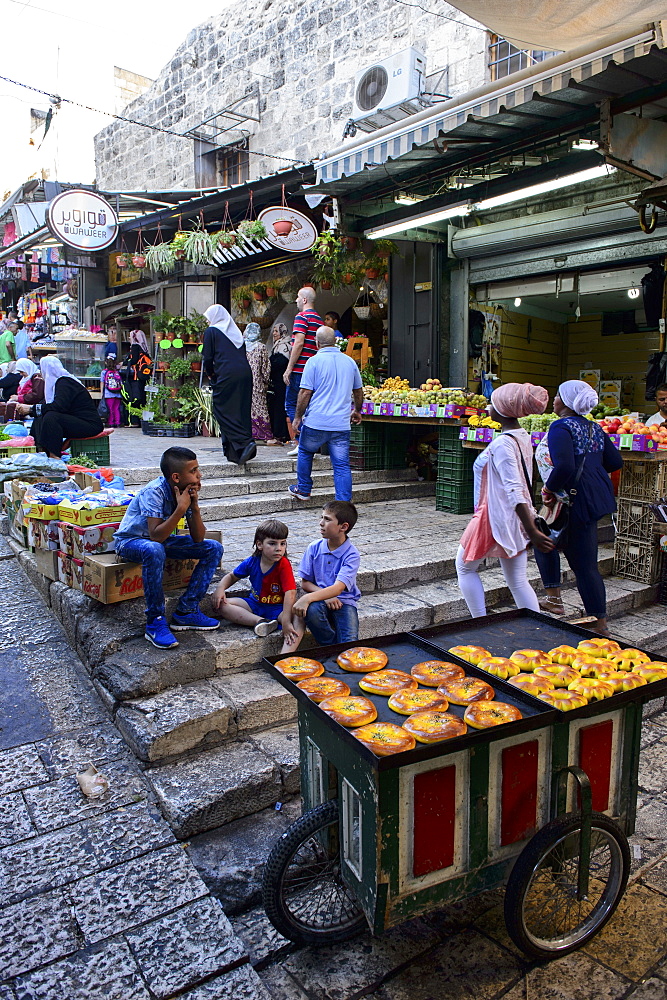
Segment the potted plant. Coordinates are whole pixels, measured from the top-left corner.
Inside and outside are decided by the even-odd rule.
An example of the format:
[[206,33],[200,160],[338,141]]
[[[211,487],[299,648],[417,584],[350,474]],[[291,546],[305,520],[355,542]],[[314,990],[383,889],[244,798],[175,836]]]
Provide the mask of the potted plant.
[[266,297],[266,286],[262,284],[257,284],[252,287],[252,293],[255,300],[259,301],[263,301]]
[[193,373],[197,373],[201,372],[202,366],[202,354],[198,351],[190,351],[186,356],[185,360],[189,362],[190,366],[190,371]]
[[148,248],[145,253],[146,267],[156,273],[169,273],[175,269],[175,256],[171,244],[164,242],[154,245]]
[[190,313],[190,317],[187,321],[187,328],[185,332],[187,342],[198,344],[201,342],[203,334],[209,325],[204,315],[193,309]]
[[253,292],[252,286],[245,285],[239,286],[233,290],[231,296],[233,301],[238,308],[244,310],[249,309]]
[[373,255],[382,260],[386,260],[393,254],[399,254],[399,249],[396,243],[389,239],[378,239],[372,242],[374,251]]
[[242,237],[248,239],[265,239],[267,235],[267,230],[263,223],[259,220],[246,219],[239,223],[237,227],[237,233]]
[[169,362],[169,373],[170,379],[176,379],[183,378],[191,373],[190,362],[187,357],[185,358],[178,357],[173,359]]
[[119,268],[123,269],[132,267],[132,254],[125,252],[116,255],[116,263]]
[[176,260],[184,259],[185,251],[184,247],[190,233],[183,231],[178,231],[173,238],[170,245],[171,246]]
[[146,267],[146,259],[144,253],[135,253],[132,257],[132,264],[134,268],[138,269],[142,269]]
[[232,230],[223,230],[213,235],[212,239],[215,239],[217,246],[224,249],[235,245],[237,241],[237,234]]
[[187,234],[182,246],[183,251],[186,260],[196,265],[202,265],[209,264],[217,243],[204,229],[197,229]]

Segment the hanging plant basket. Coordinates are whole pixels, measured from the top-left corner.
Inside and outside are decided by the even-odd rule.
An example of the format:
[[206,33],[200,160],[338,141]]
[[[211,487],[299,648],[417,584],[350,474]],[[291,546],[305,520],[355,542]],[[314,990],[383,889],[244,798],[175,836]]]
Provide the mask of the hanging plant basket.
[[332,286],[332,282],[327,280],[323,280],[320,284],[321,289],[326,291],[331,290]]
[[235,232],[230,230],[223,230],[216,234],[211,239],[215,239],[217,247],[225,249],[235,245],[237,241],[237,236]]
[[379,278],[379,270],[376,268],[368,268],[364,271],[367,278],[373,280]]
[[140,269],[144,269],[146,266],[146,259],[144,254],[134,254],[132,257],[132,263],[135,268]]
[[251,301],[249,298],[245,298],[241,300],[242,309],[246,310],[250,309]]
[[348,285],[352,284],[353,283],[355,279],[355,275],[352,273],[348,273],[343,275],[343,282]]
[[116,261],[117,267],[122,269],[132,267],[132,256],[128,253],[121,253],[116,256]]
[[355,306],[353,307],[355,313],[359,319],[364,320],[368,320],[370,315],[371,309],[372,308],[368,305]]
[[156,273],[169,273],[173,271],[175,267],[175,256],[171,244],[163,242],[148,248],[144,255],[147,268]]
[[191,263],[197,265],[205,265],[210,263],[215,247],[212,237],[203,229],[197,229],[188,234],[183,242],[182,248],[185,259]]
[[263,223],[259,220],[246,219],[240,222],[237,228],[238,235],[246,239],[265,239],[267,236],[267,230]]

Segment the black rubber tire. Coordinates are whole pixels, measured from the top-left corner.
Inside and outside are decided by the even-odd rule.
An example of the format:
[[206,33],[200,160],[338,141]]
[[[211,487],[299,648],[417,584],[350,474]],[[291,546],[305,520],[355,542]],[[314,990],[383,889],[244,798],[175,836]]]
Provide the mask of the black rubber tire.
[[[584,904],[576,903],[576,859],[578,855],[578,835],[582,820],[581,813],[570,814],[553,820],[531,839],[515,862],[506,887],[504,909],[507,930],[515,944],[531,958],[550,959],[561,957],[581,947],[603,927],[613,914],[626,888],[630,867],[630,852],[626,837],[618,824],[603,814],[593,812],[592,817],[591,844],[591,879],[588,896]],[[578,923],[567,932],[558,925],[559,915],[571,901],[579,907]],[[534,885],[539,885],[536,894],[539,910],[530,905],[529,895]],[[533,917],[543,921],[540,935],[530,924]],[[565,861],[565,874],[556,875],[553,865]],[[553,935],[549,936],[545,925],[552,917],[554,924]],[[608,855],[609,871],[605,882],[603,870]],[[582,914],[582,907],[591,904],[589,912]],[[558,910],[559,898],[565,904]]]
[[[337,800],[330,800],[306,813],[287,829],[272,849],[265,867],[262,890],[264,908],[274,927],[285,937],[296,942],[311,944],[322,944],[340,942],[356,935],[367,927],[365,916],[356,900],[340,879],[339,828],[340,819]],[[303,908],[295,905],[296,900],[305,900],[314,894],[310,914],[298,911]],[[322,842],[325,835],[334,839],[334,852],[326,852]],[[297,864],[290,874],[290,867],[301,850],[305,852],[301,865]],[[290,893],[290,883],[295,884],[295,877],[300,880],[300,893]],[[298,875],[299,866],[304,874]]]

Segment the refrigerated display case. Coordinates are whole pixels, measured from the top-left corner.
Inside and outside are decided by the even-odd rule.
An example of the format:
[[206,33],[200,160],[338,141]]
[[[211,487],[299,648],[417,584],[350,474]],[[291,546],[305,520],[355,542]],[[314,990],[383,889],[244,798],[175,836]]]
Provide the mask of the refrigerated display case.
[[104,350],[107,343],[107,337],[103,334],[94,334],[86,331],[69,331],[59,334],[54,337],[58,356],[67,370],[81,380],[84,385],[88,388],[94,398],[100,398],[100,377],[104,364]]

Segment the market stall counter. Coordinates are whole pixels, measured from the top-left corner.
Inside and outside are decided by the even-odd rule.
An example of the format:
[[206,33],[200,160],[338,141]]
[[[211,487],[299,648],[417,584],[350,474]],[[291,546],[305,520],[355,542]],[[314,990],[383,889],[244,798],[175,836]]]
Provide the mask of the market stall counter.
[[[571,664],[577,656],[599,666],[603,659],[575,649],[583,641],[600,650],[600,636],[532,611],[521,610],[444,624],[425,630],[364,640],[364,646],[379,651],[380,668],[364,676],[341,666],[340,655],[350,650],[349,643],[308,651],[307,671],[344,688],[341,699],[312,700],[319,685],[285,676],[284,656],[264,659],[265,668],[298,699],[304,815],[283,836],[268,859],[263,896],[268,915],[281,933],[297,941],[324,942],[344,939],[368,924],[375,933],[434,908],[507,884],[505,915],[509,932],[518,946],[535,958],[558,957],[582,945],[602,928],[623,895],[629,869],[628,835],[634,830],[642,703],[667,693],[667,665],[652,664],[643,650],[624,653],[618,643],[605,647],[612,682]],[[440,725],[449,715],[452,735],[425,742],[419,734],[402,752],[393,731],[426,733],[419,703],[430,703]],[[503,666],[515,654],[541,653],[548,670],[527,677]],[[583,683],[588,696],[548,697],[571,674]],[[397,670],[387,682],[404,684],[397,695],[374,694],[378,676]],[[392,738],[372,751],[367,733],[389,722]],[[474,665],[471,649],[501,659],[493,666]],[[365,724],[345,719],[345,710],[356,711],[364,700]],[[464,675],[463,690],[450,680],[438,685],[438,673]],[[556,647],[566,646],[565,663],[556,658]],[[625,684],[625,668],[639,672]]]

